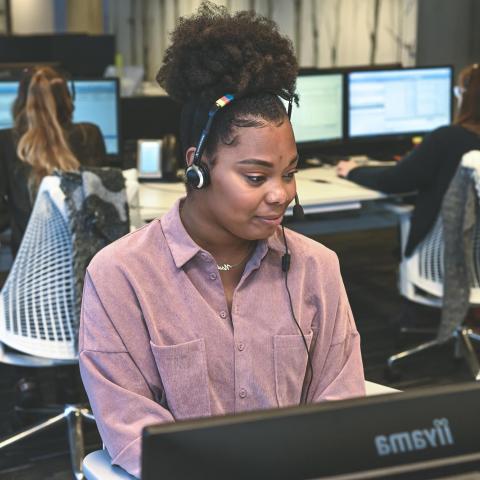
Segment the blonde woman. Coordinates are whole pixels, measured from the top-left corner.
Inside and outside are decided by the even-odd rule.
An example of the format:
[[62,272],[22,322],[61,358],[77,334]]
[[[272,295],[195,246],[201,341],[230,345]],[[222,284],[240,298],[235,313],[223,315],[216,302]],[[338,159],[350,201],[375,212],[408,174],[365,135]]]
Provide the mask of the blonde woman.
[[99,129],[96,125],[88,123],[72,123],[74,105],[65,77],[51,67],[36,67],[26,71],[24,76],[20,82],[18,94],[12,109],[15,122],[13,129],[0,130],[0,201],[5,204],[9,212],[12,235],[12,252],[15,256],[27,225],[38,187],[43,177],[50,174],[56,169],[64,171],[78,170],[80,165],[91,166],[100,166],[105,160],[106,152],[103,138]]

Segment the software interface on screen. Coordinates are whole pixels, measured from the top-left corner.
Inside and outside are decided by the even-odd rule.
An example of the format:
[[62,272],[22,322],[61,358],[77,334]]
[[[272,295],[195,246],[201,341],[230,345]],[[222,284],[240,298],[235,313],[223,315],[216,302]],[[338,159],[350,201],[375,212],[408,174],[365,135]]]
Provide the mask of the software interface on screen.
[[297,144],[298,143],[316,142],[330,140],[340,139],[343,135],[342,113],[343,85],[341,74],[325,74],[321,75],[306,75],[297,77],[297,92],[299,96],[300,107],[294,104],[291,118]]
[[[117,99],[117,84],[115,80],[75,80],[74,122],[90,122],[96,124],[100,129],[105,140],[106,148],[108,154],[117,154],[119,151]],[[18,86],[18,81],[0,82],[0,128],[11,128],[13,125],[13,120],[11,112],[11,106],[17,94]]]
[[18,82],[13,81],[11,82],[0,82],[0,128],[2,129],[11,128],[13,124],[11,110],[13,102],[16,98],[18,86]]
[[116,155],[119,151],[117,99],[117,83],[113,80],[75,80],[75,97],[74,122],[90,122],[98,125],[103,135],[105,141],[107,153]]
[[349,136],[354,137],[428,132],[440,126],[449,124],[451,120],[451,78],[452,72],[450,68],[427,68],[423,69],[414,69],[379,71],[351,72],[348,77],[349,99]]

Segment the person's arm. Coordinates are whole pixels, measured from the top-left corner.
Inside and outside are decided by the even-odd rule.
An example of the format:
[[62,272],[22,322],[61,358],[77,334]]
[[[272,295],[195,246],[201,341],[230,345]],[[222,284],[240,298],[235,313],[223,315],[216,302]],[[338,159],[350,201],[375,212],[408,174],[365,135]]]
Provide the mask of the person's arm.
[[[341,276],[337,259],[335,269],[333,273],[338,280],[336,289],[337,295],[337,305],[326,305],[322,307],[322,315],[315,333],[313,348],[311,354],[313,369],[313,377],[307,400],[308,403],[357,397],[365,395],[365,381],[360,346],[360,336],[356,328],[351,310]],[[327,328],[331,324],[334,328]]]
[[[115,325],[113,316],[118,315],[126,316],[134,322],[142,318],[137,301],[120,287],[118,297],[115,301],[103,301],[88,271],[85,278],[80,330],[80,370],[101,437],[112,459],[112,463],[119,465],[133,475],[140,477],[141,461],[141,437],[143,426],[175,420],[169,411],[158,403],[162,393],[158,388],[155,392],[146,380],[145,372],[140,370],[127,349]],[[113,305],[119,306],[117,311],[107,311]],[[150,348],[148,344],[143,346],[147,352]]]
[[416,191],[423,187],[428,186],[431,182],[435,180],[435,173],[437,169],[439,152],[441,152],[441,146],[444,142],[444,129],[439,129],[426,136],[421,144],[408,154],[394,166],[381,167],[363,167],[349,168],[349,162],[339,162],[337,169],[338,174],[345,177],[349,180],[366,187],[388,193],[403,193]]

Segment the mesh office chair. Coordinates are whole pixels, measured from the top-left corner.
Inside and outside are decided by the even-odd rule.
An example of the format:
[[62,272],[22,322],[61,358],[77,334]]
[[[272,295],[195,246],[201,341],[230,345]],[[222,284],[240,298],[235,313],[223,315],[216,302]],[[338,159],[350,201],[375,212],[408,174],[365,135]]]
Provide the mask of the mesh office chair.
[[[47,367],[78,363],[77,335],[78,317],[78,305],[76,301],[72,237],[66,205],[66,198],[60,186],[60,177],[51,176],[43,178],[30,219],[18,253],[0,296],[0,362],[23,367]],[[0,441],[0,450],[64,420],[67,421],[71,459],[75,478],[83,478],[82,465],[84,450],[82,419],[95,420],[88,409],[81,405],[65,405],[59,413],[38,425]]]
[[[444,236],[445,228],[443,218],[440,214],[433,228],[409,258],[403,257],[399,271],[399,287],[401,295],[413,302],[435,307],[444,308],[445,254],[445,245]],[[443,344],[450,340],[455,339],[455,355],[459,357],[463,356],[468,363],[475,379],[480,381],[480,364],[472,341],[480,341],[480,335],[464,325],[464,314],[460,308],[455,328],[445,323],[445,319],[442,310],[442,320],[434,338],[415,347],[390,356],[388,360],[388,366],[390,374],[396,373],[394,366],[400,360],[415,354]],[[477,191],[475,218],[472,231],[472,251],[465,257],[467,271],[471,290],[467,291],[467,306],[480,305],[480,196]],[[401,248],[403,252],[409,235],[411,207],[396,210],[400,215]],[[459,168],[467,168],[477,176],[480,171],[480,152],[475,151],[465,155]],[[402,328],[401,332],[410,332],[427,333],[428,329]],[[451,194],[450,189],[445,198]]]

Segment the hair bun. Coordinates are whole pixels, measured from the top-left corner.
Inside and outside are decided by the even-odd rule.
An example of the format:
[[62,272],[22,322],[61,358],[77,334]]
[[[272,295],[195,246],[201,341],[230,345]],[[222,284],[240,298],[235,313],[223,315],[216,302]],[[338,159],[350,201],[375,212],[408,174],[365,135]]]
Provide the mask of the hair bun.
[[298,66],[291,41],[279,33],[277,25],[272,21],[253,12],[244,11],[233,14],[229,14],[226,8],[209,2],[203,2],[195,15],[181,18],[177,27],[171,35],[172,43],[165,53],[163,64],[157,75],[157,81],[174,100],[185,103],[192,99],[197,99],[212,102],[226,93],[231,93],[239,97],[262,92],[269,92],[286,97],[294,96]]

